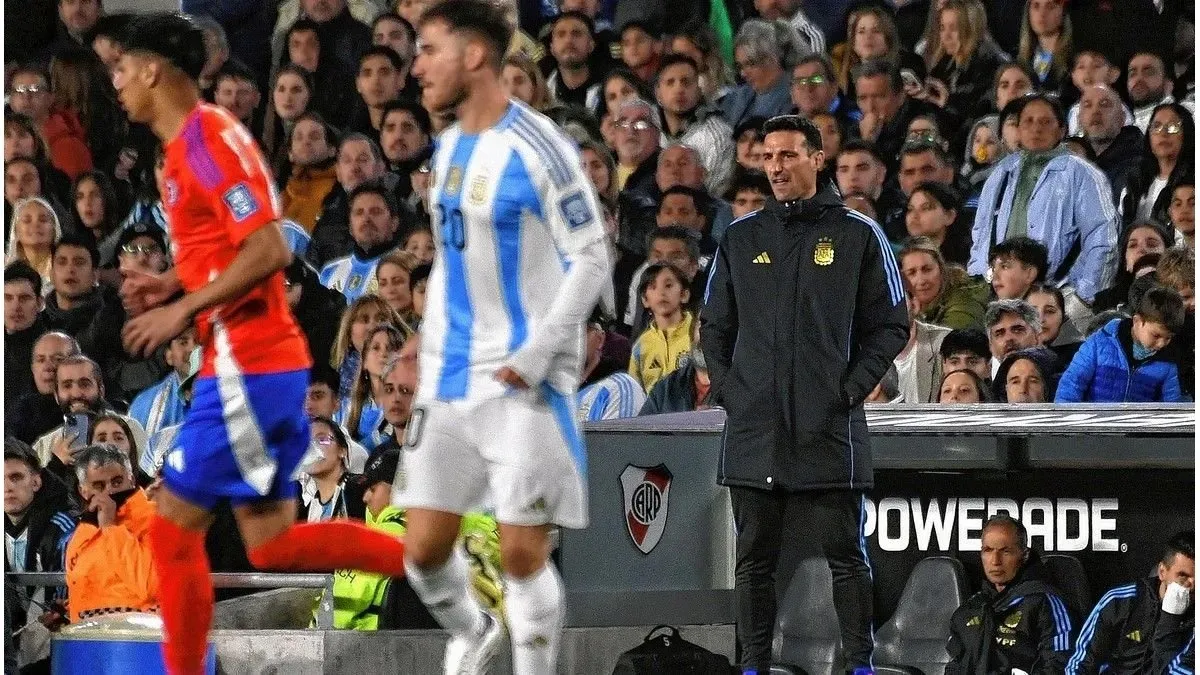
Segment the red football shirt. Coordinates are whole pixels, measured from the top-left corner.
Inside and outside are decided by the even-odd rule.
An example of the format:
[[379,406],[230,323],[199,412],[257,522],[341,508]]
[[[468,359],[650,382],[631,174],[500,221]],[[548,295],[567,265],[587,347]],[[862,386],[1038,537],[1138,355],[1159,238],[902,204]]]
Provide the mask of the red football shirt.
[[[191,112],[180,135],[166,144],[162,182],[163,201],[174,247],[177,276],[186,292],[199,290],[225,270],[234,259],[243,241],[254,231],[280,218],[279,198],[261,152],[247,130],[225,110],[202,102]],[[275,373],[305,369],[312,366],[307,344],[287,304],[281,271],[270,275],[241,298],[203,312],[196,317],[198,339],[204,350],[200,376]]]

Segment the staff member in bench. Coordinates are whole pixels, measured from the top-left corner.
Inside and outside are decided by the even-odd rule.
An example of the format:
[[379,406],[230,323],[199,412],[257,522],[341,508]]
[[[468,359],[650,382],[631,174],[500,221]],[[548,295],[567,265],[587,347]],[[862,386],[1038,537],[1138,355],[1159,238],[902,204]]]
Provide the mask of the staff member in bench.
[[983,588],[955,611],[951,619],[950,636],[946,649],[951,658],[944,675],[1006,674],[1055,675],[1062,673],[1070,656],[1074,632],[1070,611],[1058,590],[1047,583],[1039,555],[1029,547],[1027,531],[1022,523],[1008,515],[998,513],[984,524],[981,537],[981,558],[985,576]]
[[709,370],[712,399],[727,410],[726,434],[717,481],[729,488],[737,531],[735,585],[738,638],[742,646],[742,673],[768,674],[776,615],[775,574],[782,547],[796,544],[781,537],[785,522],[806,522],[829,562],[848,672],[869,672],[872,648],[872,581],[863,535],[863,492],[873,487],[871,452],[862,405],[907,342],[909,327],[903,278],[883,232],[875,222],[845,207],[832,185],[818,187],[817,173],[824,163],[820,130],[807,118],[787,114],[764,123],[763,163],[774,194],[763,209],[732,223],[726,231],[713,264],[701,320],[701,343]]

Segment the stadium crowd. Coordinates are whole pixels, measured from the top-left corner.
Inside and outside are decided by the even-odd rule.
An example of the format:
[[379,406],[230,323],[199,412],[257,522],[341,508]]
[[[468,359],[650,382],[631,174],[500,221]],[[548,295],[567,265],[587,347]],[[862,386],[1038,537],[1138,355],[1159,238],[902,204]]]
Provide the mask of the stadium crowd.
[[[1194,399],[1194,28],[1192,3],[1173,0],[638,0],[521,0],[510,7],[516,31],[501,78],[512,98],[551,117],[578,144],[581,162],[599,194],[615,266],[612,285],[589,321],[577,416],[588,421],[706,408],[710,384],[698,337],[709,266],[726,230],[772,199],[773,174],[762,164],[762,124],[773,116],[799,112],[821,128],[822,183],[883,228],[905,280],[911,325],[909,342],[869,399],[871,403],[1175,402]],[[154,606],[143,522],[158,471],[184,416],[196,367],[194,331],[184,331],[149,360],[128,355],[120,342],[127,315],[118,292],[123,271],[162,272],[173,264],[163,204],[173,189],[155,178],[162,153],[149,129],[127,121],[112,83],[127,15],[106,14],[100,0],[41,0],[5,5],[4,254],[6,570],[89,570],[86,583],[70,584],[70,612],[40,596],[28,621],[53,626],[96,612]],[[211,2],[183,0],[205,31],[209,60],[201,79],[204,97],[243,122],[262,149],[276,179],[294,260],[286,272],[288,297],[315,362],[305,410],[314,419],[312,460],[299,475],[301,519],[355,517],[403,531],[385,496],[416,388],[416,351],[435,243],[427,198],[434,139],[453,120],[422,108],[420,85],[410,74],[418,48],[414,24],[429,0],[306,0]],[[494,528],[484,516],[463,526],[482,594],[497,604]],[[214,570],[250,569],[231,523],[208,536]]]

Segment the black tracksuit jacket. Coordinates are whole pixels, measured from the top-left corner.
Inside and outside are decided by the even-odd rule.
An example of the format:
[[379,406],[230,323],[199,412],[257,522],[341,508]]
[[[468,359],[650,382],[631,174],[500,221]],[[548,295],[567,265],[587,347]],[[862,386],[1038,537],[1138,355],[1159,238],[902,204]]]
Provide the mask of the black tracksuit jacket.
[[1181,619],[1161,611],[1161,600],[1158,595],[1159,581],[1155,574],[1129,584],[1113,588],[1102,596],[1081,628],[1075,651],[1066,668],[1067,675],[1098,674],[1103,666],[1106,675],[1148,675],[1152,673],[1163,673],[1180,648],[1178,641],[1162,646],[1156,645],[1156,632],[1171,633],[1178,632],[1168,625],[1174,623],[1193,625],[1195,620],[1190,611]]
[[763,209],[737,220],[726,230],[712,266],[701,321],[701,343],[710,371],[712,399],[726,409],[727,419],[717,480],[724,485],[786,490],[869,489],[873,486],[873,468],[862,401],[881,379],[907,341],[909,325],[901,273],[881,228],[871,220],[844,207],[832,187],[824,187],[811,199],[782,204],[770,198]]

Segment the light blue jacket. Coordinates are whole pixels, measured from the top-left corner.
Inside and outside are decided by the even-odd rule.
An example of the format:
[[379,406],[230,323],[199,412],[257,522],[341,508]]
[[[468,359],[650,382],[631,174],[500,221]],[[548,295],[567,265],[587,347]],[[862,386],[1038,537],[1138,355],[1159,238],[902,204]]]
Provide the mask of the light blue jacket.
[[[186,411],[186,405],[180,393],[181,380],[176,372],[172,371],[163,380],[140,393],[132,402],[127,415],[140,423],[148,436],[152,438],[162,429],[183,422]],[[143,459],[147,458],[152,453],[143,451]]]
[[[1054,283],[1063,280],[1052,278],[1077,240],[1081,242],[1080,254],[1066,275],[1066,280],[1083,300],[1090,304],[1097,292],[1111,285],[1115,265],[1119,218],[1111,199],[1111,189],[1105,174],[1086,161],[1069,153],[1051,160],[1038,179],[1028,205],[1028,234],[1048,247],[1048,275]],[[979,199],[972,236],[972,246],[968,272],[973,275],[982,275],[988,270],[995,207],[999,201],[996,241],[1005,240],[1018,180],[1020,163],[1025,153],[1014,153],[1001,160],[986,181]],[[997,194],[1008,176],[1002,200]]]

